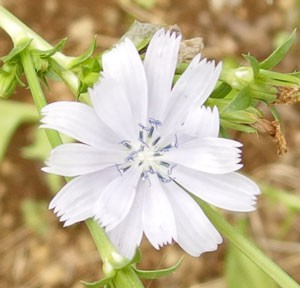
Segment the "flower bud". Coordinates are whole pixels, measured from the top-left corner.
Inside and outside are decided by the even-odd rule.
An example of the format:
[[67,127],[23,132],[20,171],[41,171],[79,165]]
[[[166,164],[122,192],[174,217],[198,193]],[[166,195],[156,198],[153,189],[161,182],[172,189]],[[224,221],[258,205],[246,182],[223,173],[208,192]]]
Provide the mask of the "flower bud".
[[49,66],[49,62],[47,58],[43,58],[38,55],[32,55],[34,56],[33,59],[34,65],[36,70],[40,72],[46,72],[48,70]]
[[254,82],[254,76],[253,69],[250,67],[239,67],[241,68],[223,70],[221,75],[221,79],[225,82],[227,83],[233,88],[237,90],[241,90],[249,84]]
[[17,82],[18,84],[18,79],[16,78],[17,74],[17,66],[14,64],[4,64],[1,70],[0,71],[0,98],[8,98],[14,92]]

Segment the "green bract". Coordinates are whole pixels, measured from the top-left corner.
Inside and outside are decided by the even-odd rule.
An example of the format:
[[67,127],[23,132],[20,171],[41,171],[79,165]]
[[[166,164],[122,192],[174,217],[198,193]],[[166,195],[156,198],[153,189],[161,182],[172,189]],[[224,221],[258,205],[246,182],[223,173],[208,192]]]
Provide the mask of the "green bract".
[[130,282],[137,276],[142,279],[147,279],[152,280],[167,276],[171,274],[177,270],[182,262],[183,257],[175,264],[169,268],[154,270],[143,270],[137,269],[135,265],[141,261],[141,255],[139,250],[137,250],[136,254],[133,259],[122,266],[118,268],[116,267],[110,271],[109,275],[107,275],[103,278],[97,281],[93,282],[89,282],[81,281],[86,287],[91,288],[109,287],[113,288],[120,287],[118,288],[144,287],[142,286],[134,285]]
[[[250,65],[247,67],[229,68],[225,66],[221,74],[220,82],[218,86],[213,92],[206,105],[215,106],[219,107],[222,128],[227,129],[231,129],[249,133],[257,132],[253,126],[259,118],[263,118],[263,114],[257,107],[260,102],[268,104],[272,104],[276,102],[282,89],[291,89],[293,93],[287,101],[289,103],[300,101],[298,91],[300,83],[299,73],[291,73],[289,74],[276,72],[269,70],[282,61],[295,39],[295,30],[283,44],[276,49],[270,56],[261,62],[251,55],[244,55],[244,57]],[[271,107],[271,113],[274,114],[275,108]],[[290,98],[295,97],[294,101]]]

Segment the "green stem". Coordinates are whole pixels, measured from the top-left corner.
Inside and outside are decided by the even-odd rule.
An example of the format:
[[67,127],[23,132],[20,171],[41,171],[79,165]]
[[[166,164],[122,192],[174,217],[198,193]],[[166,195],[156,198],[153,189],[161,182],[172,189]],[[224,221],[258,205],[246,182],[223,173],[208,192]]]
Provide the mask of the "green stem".
[[[21,52],[21,55],[20,55],[23,67],[33,99],[36,107],[39,113],[40,113],[42,108],[47,104],[45,97],[39,82],[39,79],[36,73],[33,62],[32,58],[27,48]],[[46,134],[50,143],[51,147],[55,147],[61,144],[62,142],[59,135],[56,131],[47,129]]]
[[124,266],[128,263],[128,260],[116,252],[116,251],[113,245],[105,232],[97,222],[92,219],[88,219],[87,221],[86,219],[86,224],[95,242],[95,244],[102,260],[104,264],[104,268],[103,269],[106,276],[109,276],[112,272],[113,274],[115,269],[120,268]]
[[114,249],[105,232],[101,228],[99,231],[99,224],[94,221],[90,220],[87,220],[86,223],[89,230],[95,240],[96,240],[95,243],[100,255],[102,255],[104,256],[100,258],[105,258],[105,251],[110,250],[114,250]]
[[113,280],[113,287],[118,288],[142,288],[144,287],[142,283],[139,278],[135,272],[132,267],[127,267],[122,270],[117,271],[116,275]]
[[277,202],[285,205],[289,208],[295,210],[295,212],[299,212],[300,210],[300,196],[286,191],[282,189],[272,186],[268,184],[261,184],[261,185],[264,195],[266,195]]
[[[101,258],[104,264],[103,266],[103,270],[106,276],[113,276],[117,268],[125,266],[128,262],[128,260],[122,256],[117,253],[109,238],[101,227],[96,221],[90,219],[85,222],[90,231],[92,237],[99,252]],[[23,67],[27,80],[35,105],[40,113],[41,109],[47,104],[47,102],[39,81],[29,49],[25,49],[21,52],[20,56]],[[46,129],[46,134],[52,147],[54,148],[62,143],[59,133],[53,130]],[[137,280],[137,276],[132,277],[132,273],[127,274],[125,280],[129,277],[134,284]],[[140,281],[140,284],[132,287],[143,287]]]
[[285,272],[281,268],[250,242],[242,235],[233,228],[219,213],[202,200],[195,198],[195,199],[204,211],[207,216],[214,225],[239,251],[245,255],[259,267],[275,281],[280,287],[285,288],[299,288],[300,286]]
[[[0,26],[11,38],[13,42],[15,47],[28,40],[28,39],[32,39],[32,42],[30,43],[30,47],[35,49],[47,51],[53,48],[50,44],[33,31],[17,18],[4,8],[5,7],[0,6]],[[78,91],[79,85],[79,81],[76,75],[72,72],[67,70],[62,71],[58,71],[58,74],[72,91],[73,93]],[[51,56],[52,59],[62,67],[67,68],[70,62],[75,58],[71,57],[68,57],[61,53],[58,52]]]

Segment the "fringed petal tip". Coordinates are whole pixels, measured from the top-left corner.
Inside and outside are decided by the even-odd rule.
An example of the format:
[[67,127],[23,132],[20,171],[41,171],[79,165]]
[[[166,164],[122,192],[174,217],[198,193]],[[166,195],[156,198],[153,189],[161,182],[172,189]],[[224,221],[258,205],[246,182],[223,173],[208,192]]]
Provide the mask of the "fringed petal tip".
[[59,210],[57,206],[56,207],[52,200],[48,207],[49,210],[53,210],[53,212],[59,220],[59,222],[63,222],[63,227],[67,227],[75,223],[71,221],[70,222],[70,217],[67,217],[65,213],[61,210]]
[[223,239],[221,237],[214,242],[212,242],[210,247],[204,249],[200,249],[196,251],[187,250],[182,247],[183,250],[185,250],[185,252],[194,257],[199,257],[203,254],[207,252],[212,252],[217,250],[220,244],[221,245],[223,243]]
[[186,118],[182,127],[182,133],[193,137],[203,138],[208,137],[218,137],[219,133],[220,125],[219,114],[217,106],[209,107],[196,105],[191,110]]
[[176,236],[175,234],[174,236],[169,239],[165,239],[161,242],[156,244],[157,245],[153,247],[158,250],[159,250],[164,247],[164,246],[173,244],[177,242],[174,238],[175,238],[177,237],[173,237]]
[[158,41],[163,41],[162,37],[168,40],[174,41],[176,39],[177,41],[181,41],[182,37],[182,35],[180,32],[180,31],[175,30],[171,30],[165,27],[161,28],[152,36],[151,42]]
[[54,206],[53,201],[51,201],[48,206],[49,211],[50,210],[54,210],[53,211],[55,214],[54,208],[55,210],[55,204]]
[[56,210],[56,207],[53,212],[54,212],[57,217],[59,218],[59,222],[63,222],[63,227],[67,227],[72,225],[86,220],[93,217],[89,211],[83,211],[83,212],[78,210],[74,211],[68,211],[66,212],[61,210],[59,211]]
[[[216,85],[222,69],[222,62],[218,63],[204,58],[199,54],[195,56],[185,71],[173,86],[173,80],[178,60],[178,52],[182,35],[176,31],[161,28],[152,36],[143,62],[132,40],[127,38],[102,56],[103,71],[100,79],[89,91],[93,107],[84,104],[64,101],[50,104],[42,109],[41,128],[54,129],[75,139],[84,144],[76,143],[60,145],[53,150],[41,171],[66,176],[79,176],[66,184],[50,203],[49,207],[66,227],[78,222],[91,218],[104,228],[112,242],[120,253],[131,259],[144,234],[156,249],[175,242],[189,254],[196,257],[205,252],[216,250],[222,242],[221,236],[195,201],[182,187],[208,203],[231,211],[248,212],[255,210],[259,188],[245,177],[233,172],[241,168],[241,142],[219,138],[219,113],[217,107],[206,108],[202,106]],[[202,107],[190,121],[190,139],[184,142],[177,142],[177,132],[188,123],[187,118],[192,109]],[[157,120],[163,126],[157,131],[149,119]],[[151,177],[149,188],[144,178]],[[147,166],[142,163],[141,159],[147,159]],[[142,126],[149,122],[152,128]],[[154,166],[156,174],[148,168]],[[125,163],[124,167],[115,163]],[[164,145],[170,138],[172,142]],[[173,179],[182,186],[176,184]]]
[[174,239],[177,238],[176,235],[174,235],[168,238],[166,238],[166,235],[162,235],[159,237],[154,238],[156,239],[149,239],[147,238],[153,247],[157,250],[159,250],[164,247],[164,246],[174,244],[178,242]]
[[205,68],[206,66],[207,71],[210,71],[210,73],[214,74],[217,79],[218,79],[222,69],[223,65],[222,61],[221,61],[217,63],[216,62],[215,60],[211,60],[207,58],[204,57],[203,58],[201,53],[197,53],[199,54],[196,54],[190,63],[191,68],[196,68],[199,64],[204,66]]

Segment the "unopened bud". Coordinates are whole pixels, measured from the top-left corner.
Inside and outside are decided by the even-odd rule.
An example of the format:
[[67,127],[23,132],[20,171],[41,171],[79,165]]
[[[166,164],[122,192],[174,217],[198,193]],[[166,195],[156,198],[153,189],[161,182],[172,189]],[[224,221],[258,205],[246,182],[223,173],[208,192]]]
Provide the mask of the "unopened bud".
[[38,72],[46,72],[48,70],[49,64],[49,63],[48,59],[40,57],[39,55],[34,55],[33,60],[35,68]]
[[233,88],[237,90],[241,90],[245,87],[254,82],[254,76],[253,69],[250,67],[239,67],[241,68],[234,69],[230,69],[223,71],[221,75],[221,79],[227,83]]
[[17,78],[16,77],[17,68],[16,65],[14,65],[4,64],[0,71],[0,98],[8,98],[13,93],[18,82]]

